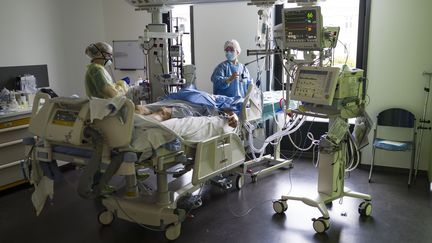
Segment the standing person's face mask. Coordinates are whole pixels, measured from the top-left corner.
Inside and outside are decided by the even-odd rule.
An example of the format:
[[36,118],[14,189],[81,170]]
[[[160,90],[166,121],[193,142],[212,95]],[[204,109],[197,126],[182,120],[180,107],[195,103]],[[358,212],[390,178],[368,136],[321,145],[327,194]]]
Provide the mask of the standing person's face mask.
[[112,63],[112,59],[106,59],[105,62],[104,66],[110,66]]
[[228,61],[232,61],[236,60],[237,56],[235,52],[231,51],[226,51],[225,55]]

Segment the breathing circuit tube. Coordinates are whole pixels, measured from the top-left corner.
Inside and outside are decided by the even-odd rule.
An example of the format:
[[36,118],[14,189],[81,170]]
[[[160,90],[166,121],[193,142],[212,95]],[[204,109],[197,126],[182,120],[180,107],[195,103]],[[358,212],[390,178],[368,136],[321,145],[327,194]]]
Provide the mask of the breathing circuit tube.
[[[254,160],[256,160],[262,157],[264,153],[266,147],[275,140],[278,139],[295,132],[302,126],[306,119],[303,117],[296,116],[293,122],[287,127],[281,131],[277,132],[265,139],[264,144],[260,147],[262,148],[256,148],[253,144],[253,131],[255,128],[253,125],[247,122],[245,123],[245,127],[248,133],[248,145],[250,146]],[[257,158],[255,154],[255,153],[259,153],[260,154]]]

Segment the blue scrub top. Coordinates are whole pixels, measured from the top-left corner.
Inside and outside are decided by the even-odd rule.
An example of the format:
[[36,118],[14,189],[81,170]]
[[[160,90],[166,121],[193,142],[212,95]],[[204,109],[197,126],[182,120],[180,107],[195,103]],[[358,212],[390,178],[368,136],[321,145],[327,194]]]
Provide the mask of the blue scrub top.
[[[217,95],[224,95],[230,97],[240,96],[241,97],[245,97],[248,87],[251,81],[250,75],[248,69],[244,65],[240,63],[234,64],[228,61],[224,61],[217,66],[213,72],[211,79],[213,83],[213,93]],[[226,81],[236,70],[239,76],[229,84],[226,83]]]

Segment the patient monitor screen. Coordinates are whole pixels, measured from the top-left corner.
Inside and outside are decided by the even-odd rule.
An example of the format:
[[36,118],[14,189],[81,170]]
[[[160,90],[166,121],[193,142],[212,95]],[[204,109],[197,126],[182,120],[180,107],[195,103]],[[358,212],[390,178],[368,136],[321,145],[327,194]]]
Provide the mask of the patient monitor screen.
[[285,42],[285,47],[295,49],[319,49],[321,46],[321,35],[322,25],[320,7],[315,6],[313,7],[305,7],[289,9],[284,9],[284,13],[283,16],[284,20]]
[[333,67],[302,67],[297,71],[292,90],[292,99],[310,103],[325,105],[330,105],[332,104],[337,82],[337,78],[339,73],[339,68]]

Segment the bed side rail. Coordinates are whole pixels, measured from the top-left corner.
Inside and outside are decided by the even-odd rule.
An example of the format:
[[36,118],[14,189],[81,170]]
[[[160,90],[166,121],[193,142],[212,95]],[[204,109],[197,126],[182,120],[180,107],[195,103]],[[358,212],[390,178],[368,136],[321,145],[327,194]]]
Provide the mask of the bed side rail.
[[192,183],[193,185],[197,185],[225,171],[228,171],[244,163],[245,157],[245,151],[242,143],[239,137],[234,133],[229,133],[223,135],[211,138],[198,143],[196,150],[195,160],[193,172]]
[[116,116],[110,116],[106,117],[102,120],[94,120],[93,124],[95,128],[103,134],[105,143],[112,148],[119,148],[128,147],[131,141],[134,124],[134,118],[135,108],[133,102],[127,98],[122,108]]

